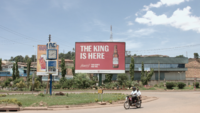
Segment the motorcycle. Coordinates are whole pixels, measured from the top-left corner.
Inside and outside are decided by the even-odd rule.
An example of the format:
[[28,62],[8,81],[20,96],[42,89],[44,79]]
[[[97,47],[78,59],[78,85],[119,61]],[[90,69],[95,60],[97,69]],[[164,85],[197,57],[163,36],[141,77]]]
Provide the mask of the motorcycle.
[[130,108],[131,105],[131,107],[135,106],[136,108],[140,108],[141,106],[141,100],[136,97],[134,98],[136,99],[132,100],[132,96],[128,96],[127,95],[126,100],[124,103],[124,107],[126,110]]

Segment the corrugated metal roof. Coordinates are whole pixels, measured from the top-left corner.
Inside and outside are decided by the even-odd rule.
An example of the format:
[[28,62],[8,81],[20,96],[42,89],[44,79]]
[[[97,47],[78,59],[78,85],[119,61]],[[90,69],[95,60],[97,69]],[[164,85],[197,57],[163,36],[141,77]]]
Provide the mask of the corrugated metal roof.
[[[160,64],[184,64],[188,63],[188,58],[184,57],[183,58],[169,57],[134,57],[134,63],[137,64],[141,64],[143,62],[145,64],[158,64],[156,63],[160,62]],[[125,59],[125,63],[128,64],[130,64],[131,60],[131,57],[126,57]]]
[[[154,73],[156,71],[160,71],[158,70],[163,71],[187,71],[187,68],[163,68],[157,69],[159,68],[152,68],[154,69]],[[131,69],[127,68],[124,70],[128,71]],[[134,71],[139,71],[139,69],[134,69]]]

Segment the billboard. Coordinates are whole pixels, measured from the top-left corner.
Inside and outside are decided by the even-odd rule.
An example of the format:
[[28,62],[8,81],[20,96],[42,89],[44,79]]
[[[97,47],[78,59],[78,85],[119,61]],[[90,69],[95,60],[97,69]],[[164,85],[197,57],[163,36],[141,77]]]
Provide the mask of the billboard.
[[125,42],[76,42],[75,47],[75,73],[125,73]]
[[[46,52],[47,48],[46,50],[46,45],[38,45],[37,48],[37,75],[50,75],[46,73]],[[58,74],[58,60],[60,59],[57,59],[57,65],[56,63],[57,68],[56,72],[57,70],[56,74],[52,74],[53,76],[57,76]],[[57,58],[59,58],[58,54],[59,52],[59,47],[58,44],[56,50],[57,48]]]

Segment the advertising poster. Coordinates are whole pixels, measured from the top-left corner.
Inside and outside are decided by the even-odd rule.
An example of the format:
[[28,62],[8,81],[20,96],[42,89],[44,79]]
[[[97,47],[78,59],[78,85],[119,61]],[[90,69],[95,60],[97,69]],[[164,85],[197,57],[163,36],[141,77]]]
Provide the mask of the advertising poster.
[[125,73],[125,42],[76,42],[75,49],[75,73]]
[[50,73],[56,73],[57,63],[56,61],[49,61],[47,62],[48,68],[47,72],[48,71]]
[[[37,75],[48,75],[46,72],[46,45],[38,45],[37,48]],[[59,47],[57,44],[57,59],[58,58],[60,57],[58,56],[59,54]],[[59,75],[58,74],[58,70],[57,69],[56,72],[57,70],[56,74],[52,74],[55,76]],[[58,59],[57,60],[57,66],[56,64],[57,68],[58,69]]]

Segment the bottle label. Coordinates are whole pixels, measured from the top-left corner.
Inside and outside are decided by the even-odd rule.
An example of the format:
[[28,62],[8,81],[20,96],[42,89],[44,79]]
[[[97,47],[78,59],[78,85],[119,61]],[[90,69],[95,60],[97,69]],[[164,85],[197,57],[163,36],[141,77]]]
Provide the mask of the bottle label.
[[118,64],[118,58],[113,58],[113,64]]

